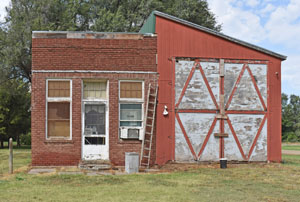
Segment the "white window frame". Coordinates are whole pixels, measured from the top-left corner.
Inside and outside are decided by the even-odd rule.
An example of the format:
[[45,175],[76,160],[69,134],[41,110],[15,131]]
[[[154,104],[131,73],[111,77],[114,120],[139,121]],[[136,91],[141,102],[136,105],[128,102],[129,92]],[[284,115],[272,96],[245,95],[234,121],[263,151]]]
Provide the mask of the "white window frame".
[[[119,80],[119,92],[118,90],[119,98],[119,129],[120,127],[125,128],[139,129],[143,130],[144,128],[144,81],[142,80]],[[131,122],[137,121],[141,121],[141,126],[120,126],[121,118],[121,104],[139,104],[143,105],[141,107],[142,114],[141,112],[141,120],[128,120],[129,121],[133,121]],[[123,82],[141,82],[142,84],[142,98],[122,98],[120,97],[121,91],[121,83]],[[122,120],[122,121],[126,121],[126,120]],[[120,139],[120,135],[119,133],[119,137]]]
[[[47,79],[46,82],[46,125],[45,129],[46,129],[45,135],[46,133],[46,140],[72,140],[72,79]],[[48,137],[48,102],[69,102],[70,104],[70,133],[69,138],[63,137]],[[70,97],[48,97],[48,82],[50,81],[69,81],[70,83]]]

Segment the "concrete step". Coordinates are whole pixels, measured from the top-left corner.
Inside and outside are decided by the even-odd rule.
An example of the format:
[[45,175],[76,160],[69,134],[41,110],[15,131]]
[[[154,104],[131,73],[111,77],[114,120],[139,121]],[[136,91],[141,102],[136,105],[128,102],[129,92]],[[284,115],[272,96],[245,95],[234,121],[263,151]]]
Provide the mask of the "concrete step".
[[93,160],[89,161],[81,161],[78,166],[78,168],[79,168],[83,170],[99,171],[104,170],[108,170],[112,168],[112,165],[111,167],[110,161],[104,160]]

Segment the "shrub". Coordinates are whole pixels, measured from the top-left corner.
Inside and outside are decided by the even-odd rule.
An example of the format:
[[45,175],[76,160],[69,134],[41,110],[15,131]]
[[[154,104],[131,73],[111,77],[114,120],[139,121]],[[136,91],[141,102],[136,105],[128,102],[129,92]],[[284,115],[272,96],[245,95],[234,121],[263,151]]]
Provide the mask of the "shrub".
[[31,145],[31,134],[29,131],[27,134],[23,134],[20,136],[20,140],[22,145]]

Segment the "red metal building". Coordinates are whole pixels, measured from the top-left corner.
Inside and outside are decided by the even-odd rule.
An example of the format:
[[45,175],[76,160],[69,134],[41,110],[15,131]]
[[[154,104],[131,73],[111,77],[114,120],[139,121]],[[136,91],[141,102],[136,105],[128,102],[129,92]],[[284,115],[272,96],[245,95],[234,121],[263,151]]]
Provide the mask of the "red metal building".
[[[156,163],[162,164],[170,160],[181,161],[215,161],[225,156],[228,160],[245,161],[274,161],[279,162],[281,158],[281,61],[287,57],[245,42],[166,14],[154,11],[140,32],[145,33],[157,33],[157,41],[159,84],[156,149]],[[166,104],[169,110],[169,116],[161,116]]]
[[[183,162],[216,161],[224,157],[232,161],[281,161],[281,61],[287,57],[169,15],[155,11],[149,17],[139,34],[76,33],[66,32],[33,32],[32,124],[32,165],[77,165],[81,160],[98,159],[110,160],[115,165],[124,165],[124,152],[139,152],[144,141],[140,141],[147,132],[148,118],[144,117],[148,109],[147,96],[148,84],[158,85],[158,98],[156,114],[156,121],[151,152],[152,163],[163,164],[169,161]],[[143,137],[133,135],[131,140],[128,136],[132,131],[138,131]]]

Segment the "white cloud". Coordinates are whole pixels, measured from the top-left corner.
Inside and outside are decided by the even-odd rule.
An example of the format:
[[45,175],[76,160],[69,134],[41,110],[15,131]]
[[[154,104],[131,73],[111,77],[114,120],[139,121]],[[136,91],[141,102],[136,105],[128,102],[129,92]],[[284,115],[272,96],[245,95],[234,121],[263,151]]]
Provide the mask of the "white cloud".
[[249,7],[254,7],[258,5],[260,2],[259,0],[246,0],[246,5],[251,6]]
[[276,7],[272,4],[268,3],[270,4],[267,4],[264,8],[259,11],[259,12],[261,15],[265,15],[268,14],[276,9]]
[[283,92],[292,93],[299,95],[300,95],[300,89],[299,91],[300,82],[300,78],[299,80],[300,74],[300,59],[299,55],[295,54],[296,55],[289,55],[289,56],[288,60],[284,61],[282,64],[282,76]]
[[299,38],[300,34],[300,1],[298,0],[291,0],[289,4],[285,6],[281,6],[277,8],[272,12],[268,21],[265,26],[265,28],[267,31],[269,35],[269,40],[277,44],[281,44],[281,43],[291,48],[298,48],[300,45],[300,40],[295,40]]
[[262,39],[264,39],[265,33],[264,29],[261,25],[260,18],[259,16],[247,10],[243,10],[242,7],[236,6],[232,6],[237,4],[234,0],[223,1],[217,0],[208,0],[209,6],[213,13],[216,14],[218,20],[223,26],[223,32],[228,35],[250,42],[255,43],[259,42]]
[[6,12],[5,7],[9,6],[9,4],[11,0],[1,0],[0,7],[0,22],[3,21],[5,16],[6,16]]

